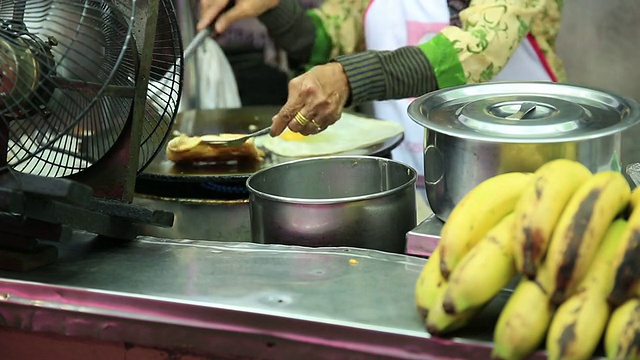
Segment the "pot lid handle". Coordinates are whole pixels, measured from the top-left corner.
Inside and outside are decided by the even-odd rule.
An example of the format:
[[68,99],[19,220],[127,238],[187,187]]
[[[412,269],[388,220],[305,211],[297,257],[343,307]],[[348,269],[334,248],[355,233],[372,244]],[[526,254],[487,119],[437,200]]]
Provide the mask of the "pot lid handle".
[[505,118],[505,119],[512,120],[520,120],[524,118],[527,114],[536,108],[536,103],[530,102],[524,102],[520,104],[520,109],[515,113]]

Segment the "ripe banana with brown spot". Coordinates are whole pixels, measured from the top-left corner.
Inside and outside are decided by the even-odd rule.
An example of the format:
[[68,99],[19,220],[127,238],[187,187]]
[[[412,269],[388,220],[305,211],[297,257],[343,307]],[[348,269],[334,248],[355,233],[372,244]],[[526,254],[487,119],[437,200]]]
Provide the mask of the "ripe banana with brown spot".
[[420,274],[416,283],[415,290],[415,300],[418,311],[424,319],[426,318],[435,301],[441,287],[445,285],[446,281],[442,276],[440,272],[440,247],[438,245],[427,261]]
[[523,359],[536,350],[543,340],[551,320],[553,312],[553,307],[546,292],[534,281],[523,279],[516,287],[499,316],[494,332],[494,346],[491,359],[516,360]]
[[546,253],[547,247],[554,229],[566,205],[576,190],[593,175],[589,169],[579,162],[565,159],[557,159],[549,162],[540,167],[534,174],[534,179],[523,191],[514,211],[516,219],[514,236],[515,250],[515,260],[518,271],[530,278],[534,278],[538,268]]
[[613,311],[611,317],[607,326],[604,341],[605,353],[608,360],[636,360],[640,359],[640,300],[636,299],[630,299]]
[[513,172],[495,176],[484,181],[467,193],[450,214],[441,231],[441,237],[439,245],[441,246],[441,273],[447,280],[450,273],[467,253],[475,246],[486,233],[508,214],[512,212],[524,188],[533,177],[532,173]]
[[511,212],[484,236],[482,240],[464,256],[460,263],[453,270],[449,278],[443,305],[445,311],[450,314],[455,314],[484,306],[488,302],[505,287],[516,274],[512,244],[515,215]]
[[629,223],[622,236],[623,238],[622,243],[612,260],[616,267],[616,271],[613,288],[608,298],[609,302],[614,306],[618,306],[624,302],[634,291],[638,286],[638,282],[640,282],[640,208],[636,207],[629,217],[628,223]]
[[458,313],[459,314],[449,314],[444,311],[443,303],[445,294],[449,284],[448,282],[439,288],[433,305],[429,311],[426,321],[426,328],[429,333],[434,336],[441,336],[462,328],[470,322],[474,316],[480,312],[482,308],[473,309]]
[[611,289],[615,272],[611,259],[622,242],[622,236],[627,225],[627,221],[623,219],[617,219],[611,224],[593,261],[586,276],[578,287],[577,292],[560,305],[554,315],[546,339],[546,347],[549,360],[558,359],[570,360],[575,359],[590,359],[604,332],[611,312],[611,308],[606,299]]
[[610,314],[610,306],[604,297],[594,296],[589,290],[574,295],[561,304],[554,316],[547,337],[546,347],[549,360],[590,359],[602,336]]
[[608,171],[595,174],[578,188],[566,206],[553,233],[543,265],[545,271],[536,275],[536,281],[550,294],[552,302],[557,305],[561,304],[574,290],[585,275],[606,232],[615,217],[625,209],[628,203],[630,195],[629,185],[623,175],[616,172]]

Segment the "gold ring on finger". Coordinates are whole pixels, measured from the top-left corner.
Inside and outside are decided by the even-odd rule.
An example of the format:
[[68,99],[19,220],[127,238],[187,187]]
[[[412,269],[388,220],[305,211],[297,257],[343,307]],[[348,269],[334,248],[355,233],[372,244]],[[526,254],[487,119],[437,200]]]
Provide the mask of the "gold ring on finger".
[[295,118],[294,116],[295,121],[303,127],[308,123],[309,123],[309,120],[303,115],[299,112],[297,114],[296,112]]
[[321,125],[316,122],[315,120],[311,120],[311,123],[316,127],[318,131],[321,131],[323,129]]

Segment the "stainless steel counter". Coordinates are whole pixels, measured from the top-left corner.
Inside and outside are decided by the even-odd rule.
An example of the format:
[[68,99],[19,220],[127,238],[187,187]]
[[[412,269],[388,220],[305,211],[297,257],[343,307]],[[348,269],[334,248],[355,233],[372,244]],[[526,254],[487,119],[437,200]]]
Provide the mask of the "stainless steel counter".
[[507,295],[499,296],[470,327],[451,339],[431,338],[424,329],[413,303],[413,286],[425,260],[415,257],[349,248],[315,249],[275,245],[169,240],[145,237],[129,243],[116,244],[79,234],[68,244],[61,245],[61,260],[56,264],[27,273],[0,272],[0,326],[31,331],[170,349],[186,348],[203,353],[232,358],[298,359],[313,351],[314,358],[349,359],[384,357],[401,359],[436,358],[488,358],[493,323]]

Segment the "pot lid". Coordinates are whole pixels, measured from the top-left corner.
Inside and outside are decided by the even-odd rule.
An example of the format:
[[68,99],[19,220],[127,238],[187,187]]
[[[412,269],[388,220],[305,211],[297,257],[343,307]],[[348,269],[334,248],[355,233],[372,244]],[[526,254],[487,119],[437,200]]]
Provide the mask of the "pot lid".
[[640,119],[640,105],[633,100],[606,92],[584,87],[547,82],[495,82],[449,88],[435,91],[418,98],[409,105],[408,112],[411,119],[422,126],[451,136],[476,140],[527,143],[542,143],[574,141],[601,137],[620,132],[637,123]]

